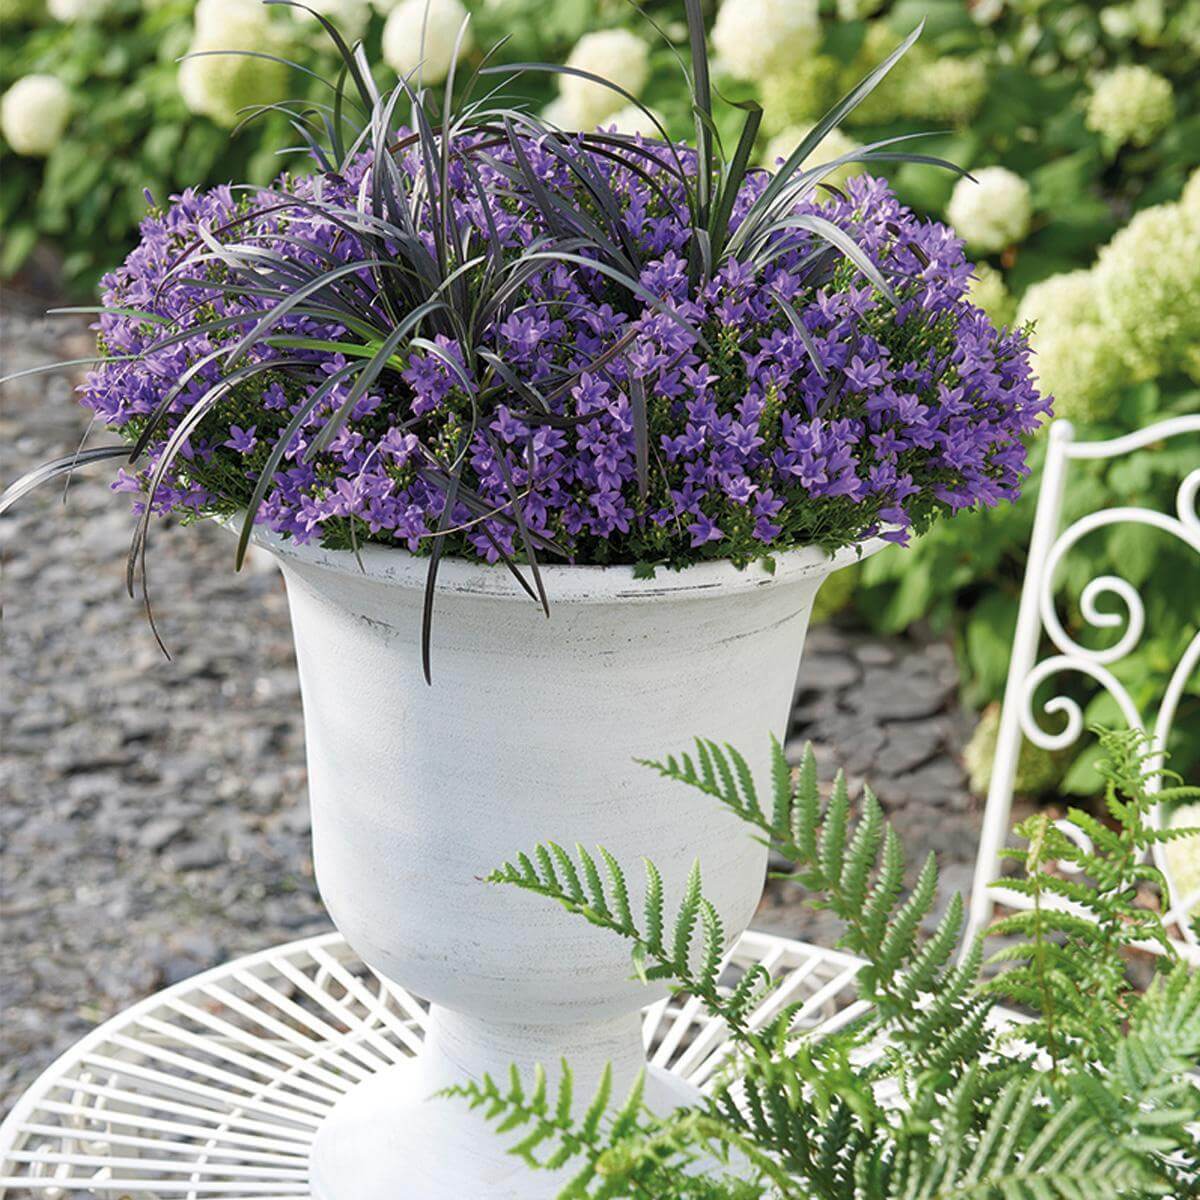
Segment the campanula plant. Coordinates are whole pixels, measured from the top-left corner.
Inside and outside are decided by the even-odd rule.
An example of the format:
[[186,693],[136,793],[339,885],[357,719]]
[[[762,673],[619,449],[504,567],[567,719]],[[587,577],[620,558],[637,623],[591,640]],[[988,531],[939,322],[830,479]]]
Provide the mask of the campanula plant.
[[[822,138],[871,93],[915,40],[916,31],[828,114],[773,173],[748,167],[762,112],[748,104],[736,146],[719,140],[699,3],[688,3],[691,67],[681,64],[697,119],[694,142],[559,129],[504,99],[516,73],[547,71],[609,87],[578,66],[485,66],[460,83],[452,70],[440,101],[422,86],[420,69],[380,92],[360,45],[351,49],[322,17],[345,63],[326,104],[286,108],[321,170],[262,189],[227,187],[181,194],[146,217],[139,247],[104,282],[98,325],[101,358],[82,387],[82,403],[123,440],[42,469],[41,480],[89,458],[129,458],[113,487],[135,493],[141,514],[129,561],[132,590],[153,515],[236,517],[240,527],[239,562],[255,526],[343,550],[374,541],[430,556],[427,615],[443,554],[503,562],[544,605],[539,562],[680,567],[718,557],[743,566],[804,544],[835,550],[879,535],[901,543],[942,515],[1014,499],[1026,470],[1024,441],[1049,409],[1032,380],[1025,332],[999,329],[966,298],[973,269],[952,231],[905,210],[882,181],[861,175],[839,189],[825,182],[845,158],[805,167]],[[932,161],[889,140],[854,152],[856,162]]]

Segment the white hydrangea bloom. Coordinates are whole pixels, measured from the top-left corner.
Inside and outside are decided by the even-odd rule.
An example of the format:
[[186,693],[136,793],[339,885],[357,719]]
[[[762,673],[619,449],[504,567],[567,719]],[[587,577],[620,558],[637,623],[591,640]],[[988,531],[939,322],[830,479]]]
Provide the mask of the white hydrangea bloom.
[[1200,293],[1200,217],[1194,202],[1161,205],[1143,210],[1100,251],[1095,269],[1097,307],[1117,353],[1122,354],[1140,379],[1149,379],[1179,368],[1192,372],[1196,366],[1196,349],[1200,342],[1200,307],[1195,300]]
[[1012,323],[1014,312],[1013,299],[1000,272],[985,263],[975,265],[974,276],[968,288],[967,299],[977,307],[983,310],[997,327],[1003,327]]
[[[641,135],[646,138],[661,140],[662,134],[648,114],[637,106],[630,104],[599,122],[598,127],[608,131],[615,129],[616,133],[629,136]],[[662,123],[662,115],[651,108],[650,112]]]
[[1119,402],[1122,388],[1129,382],[1129,373],[1120,355],[1114,352],[1111,335],[1103,325],[1087,323],[1076,326],[1053,324],[1035,332],[1031,340],[1033,373],[1042,392],[1053,396],[1055,417],[1068,418],[1081,425],[1090,425],[1111,419]]
[[1100,320],[1095,295],[1095,281],[1090,271],[1081,269],[1052,276],[1027,288],[1018,309],[1019,322],[1032,322],[1041,330],[1053,325],[1074,326],[1085,323],[1095,323]]
[[103,18],[112,7],[110,0],[47,0],[46,8],[49,14],[54,20],[68,24],[98,21]]
[[[367,0],[303,0],[308,8],[330,20],[349,44],[362,37],[370,18],[371,8]],[[326,34],[314,15],[302,8],[288,8],[293,17],[314,34],[314,41],[323,48],[330,45]]]
[[815,51],[820,38],[818,0],[723,0],[712,30],[712,44],[722,66],[737,78],[752,80],[786,71],[805,56]]
[[[803,164],[804,169],[818,167],[861,148],[861,144],[836,128],[829,131],[815,149],[808,155]],[[813,126],[795,126],[782,132],[769,141],[761,163],[770,170],[776,170],[795,150]],[[860,164],[849,162],[839,166],[823,177],[823,181],[839,188],[847,179],[863,170]]]
[[995,166],[981,169],[975,173],[978,183],[964,177],[956,184],[947,208],[948,219],[970,248],[983,253],[994,253],[1022,240],[1029,231],[1032,215],[1030,188],[1026,181],[1007,168]]
[[267,30],[270,22],[269,9],[259,0],[198,0],[193,16],[195,34],[197,39],[214,42],[227,32],[239,40],[246,40],[250,29]]
[[1114,351],[1112,336],[1101,322],[1096,300],[1096,282],[1092,271],[1078,270],[1053,276],[1027,289],[1018,309],[1018,320],[1035,324],[1030,343],[1034,352],[1032,367],[1041,389],[1054,396],[1055,414],[1088,426],[1111,417],[1119,401],[1121,388],[1129,381],[1129,371],[1121,355]]
[[571,130],[573,126],[573,117],[564,99],[559,95],[550,101],[542,110],[542,119],[551,126],[564,130]]
[[[224,51],[250,51],[276,53],[283,49],[269,24],[256,13],[251,15],[235,0],[209,0],[210,6],[206,12],[196,14],[205,23],[198,26],[188,55],[180,65],[178,80],[180,92],[189,110],[205,116],[225,127],[234,127],[244,114],[241,110],[254,105],[275,103],[287,97],[289,89],[289,73],[286,64]],[[217,11],[221,5],[228,5],[228,18],[218,26]]]
[[1112,148],[1128,144],[1141,147],[1149,145],[1164,131],[1174,118],[1175,108],[1174,96],[1170,82],[1164,77],[1142,65],[1125,65],[1116,68],[1099,79],[1089,100],[1086,117],[1087,127],[1099,133]]
[[965,125],[976,115],[986,98],[988,86],[987,66],[982,59],[947,55],[920,64],[919,68],[901,77],[898,98],[901,108],[911,118]]
[[[401,76],[419,73],[423,84],[435,85],[445,80],[450,70],[460,32],[467,14],[461,0],[402,0],[389,12],[382,36],[383,59]],[[469,24],[462,37],[460,55],[469,51],[473,43]]]
[[[610,29],[587,34],[573,48],[566,65],[602,77],[636,97],[645,84],[649,70],[649,53],[647,44],[633,33],[623,29]],[[628,105],[620,93],[597,82],[564,74],[560,79],[560,94],[570,118],[568,124],[580,130],[592,130],[607,118]]]
[[69,122],[73,105],[70,91],[57,77],[47,74],[31,74],[18,79],[4,94],[0,102],[0,131],[13,151],[19,154],[32,157],[43,157],[49,154],[59,142]]

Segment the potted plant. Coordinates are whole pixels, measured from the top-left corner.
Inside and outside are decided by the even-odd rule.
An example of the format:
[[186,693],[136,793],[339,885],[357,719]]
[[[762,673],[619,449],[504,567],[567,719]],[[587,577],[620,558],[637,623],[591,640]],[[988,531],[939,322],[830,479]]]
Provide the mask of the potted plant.
[[[114,487],[139,496],[128,584],[145,583],[145,545],[154,515],[220,518],[236,532],[239,564],[252,539],[278,557],[288,585],[305,713],[317,883],[335,921],[367,963],[433,1001],[428,1040],[416,1063],[358,1087],[321,1130],[313,1154],[313,1193],[322,1200],[547,1194],[465,1114],[428,1101],[436,1090],[508,1065],[571,1059],[583,1087],[606,1067],[630,1081],[644,1066],[638,1012],[645,1000],[618,946],[521,897],[478,885],[497,858],[536,838],[582,838],[655,858],[664,888],[680,888],[695,857],[705,861],[712,901],[729,938],[745,927],[759,898],[767,851],[725,810],[703,810],[632,764],[635,754],[719,727],[746,744],[767,729],[783,734],[813,595],[828,573],[951,512],[1015,497],[1024,471],[1024,442],[1049,406],[1032,385],[1024,333],[998,329],[964,298],[971,269],[952,233],[901,208],[883,182],[862,176],[840,191],[823,183],[846,157],[805,168],[813,149],[895,64],[917,32],[822,120],[775,173],[747,169],[762,113],[752,105],[728,153],[716,138],[700,4],[688,2],[696,144],[553,128],[481,87],[496,73],[553,68],[605,85],[580,68],[482,67],[463,83],[452,69],[441,101],[410,77],[381,94],[363,55],[322,19],[345,61],[327,107],[291,109],[319,169],[268,188],[186,192],[146,218],[141,244],[105,282],[98,324],[102,358],[83,386],[83,404],[124,440],[52,464],[11,488],[4,502],[84,461],[129,458]],[[646,1098],[663,1112],[695,1098],[651,1071]],[[924,157],[883,143],[853,152],[864,163]]]

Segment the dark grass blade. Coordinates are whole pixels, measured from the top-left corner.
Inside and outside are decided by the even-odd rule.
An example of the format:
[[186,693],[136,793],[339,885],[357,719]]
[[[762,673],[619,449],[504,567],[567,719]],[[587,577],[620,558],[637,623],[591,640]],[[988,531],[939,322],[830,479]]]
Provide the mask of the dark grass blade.
[[537,411],[533,415],[534,419],[553,415],[550,410],[545,397],[534,385],[523,380],[505,364],[501,357],[492,351],[481,347],[477,352],[482,360],[497,374],[506,386],[528,403],[532,404]]
[[69,478],[74,469],[93,463],[128,457],[129,448],[127,444],[123,443],[78,450],[74,453],[43,464],[17,479],[0,494],[0,515],[7,511],[27,494],[42,485],[65,475]]
[[331,375],[293,414],[291,420],[277,439],[257,479],[242,522],[235,554],[235,570],[240,570],[243,564],[257,514],[288,449],[310,415],[333,390],[361,368],[359,363],[351,363]]
[[[359,62],[346,43],[337,29],[324,15],[296,0],[263,0],[267,5],[281,5],[298,8],[307,12],[319,22],[335,46],[350,77],[355,83],[364,110],[368,112],[372,109],[377,98],[376,90],[363,75]],[[329,86],[327,80],[321,80]]]
[[[335,90],[334,85],[322,75],[292,60],[261,51],[240,50],[213,50],[190,52],[180,57],[176,62],[181,62],[185,59],[212,56],[229,56],[234,55],[244,57],[262,59],[286,66],[312,79],[331,90]],[[305,8],[303,4],[293,4],[291,0],[262,0],[267,4],[286,4],[290,6]]]
[[436,533],[432,541],[429,567],[426,575],[422,613],[421,648],[423,673],[427,684],[432,685],[431,658],[431,646],[433,614],[437,575],[445,543],[444,533],[451,522],[463,468],[462,459],[450,474],[445,495],[445,502],[440,516]]
[[170,319],[149,310],[128,307],[96,305],[97,306],[80,306],[56,307],[47,310],[47,316],[64,315],[111,315],[132,317],[151,323],[168,324]]
[[649,434],[646,395],[644,379],[635,372],[630,375],[630,399],[635,439],[635,459],[639,501],[644,505],[649,493]]
[[891,286],[884,278],[878,267],[853,239],[843,230],[831,221],[813,214],[798,214],[777,222],[777,228],[797,228],[812,233],[833,245],[863,273],[889,300],[894,306],[899,304],[898,298]]
[[728,239],[728,229],[736,200],[746,176],[750,159],[763,117],[763,109],[756,102],[745,105],[747,112],[735,151],[721,184],[721,189],[714,205],[708,228],[712,255],[719,262]]
[[798,335],[819,377],[823,380],[827,379],[827,373],[819,357],[815,344],[800,315],[796,309],[785,297],[776,292],[775,299],[787,317],[792,328]]
[[696,130],[698,157],[699,223],[706,225],[709,214],[714,172],[712,114],[712,96],[705,25],[701,0],[685,0],[685,10],[692,64],[692,79],[693,109],[696,115]]
[[19,379],[58,371],[77,366],[91,366],[108,363],[133,361],[141,356],[132,354],[116,356],[96,355],[70,360],[64,360],[25,369],[0,377],[0,386]]
[[748,212],[741,228],[752,227],[769,210],[797,169],[833,128],[838,125],[876,88],[921,35],[924,25],[923,19],[889,56],[874,69],[818,121],[783,164]]
[[563,64],[556,64],[532,62],[522,62],[481,69],[481,74],[499,74],[514,75],[525,71],[574,76],[596,83],[618,94],[648,117],[662,136],[662,140],[669,145],[673,145],[669,133],[659,118],[628,90],[598,74]]
[[516,489],[513,483],[511,472],[503,446],[499,445],[494,438],[488,437],[505,482],[506,489],[511,499],[509,508],[523,545],[537,592],[537,598],[546,616],[550,615],[548,598],[542,578],[535,550]]

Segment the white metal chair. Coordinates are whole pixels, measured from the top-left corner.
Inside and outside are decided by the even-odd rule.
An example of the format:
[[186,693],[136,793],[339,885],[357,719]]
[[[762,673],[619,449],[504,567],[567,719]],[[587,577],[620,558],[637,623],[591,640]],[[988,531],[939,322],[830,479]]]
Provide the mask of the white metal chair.
[[[1077,442],[1070,422],[1057,420],[1048,431],[1048,446],[1006,686],[972,890],[969,927],[973,933],[990,923],[997,903],[1013,908],[1029,908],[1028,898],[991,884],[1001,876],[1001,854],[1009,837],[1014,783],[1023,738],[1046,750],[1059,750],[1076,744],[1085,732],[1082,708],[1073,697],[1057,693],[1040,705],[1044,714],[1066,718],[1061,732],[1048,733],[1038,724],[1034,696],[1049,678],[1077,672],[1091,678],[1114,699],[1128,726],[1146,730],[1151,769],[1161,767],[1168,737],[1187,683],[1200,665],[1200,591],[1195,596],[1197,633],[1180,650],[1179,659],[1155,711],[1141,711],[1110,668],[1136,648],[1145,630],[1145,605],[1137,589],[1118,575],[1093,577],[1079,596],[1081,615],[1091,627],[1123,630],[1108,648],[1091,649],[1080,644],[1064,629],[1056,605],[1058,568],[1080,540],[1097,529],[1132,523],[1163,531],[1179,539],[1200,558],[1200,465],[1186,474],[1177,489],[1174,514],[1130,506],[1101,509],[1085,515],[1060,531],[1063,500],[1073,465],[1082,460],[1112,459],[1182,435],[1200,435],[1200,415],[1169,419],[1132,434],[1107,441]],[[1200,904],[1200,887],[1180,896],[1162,845],[1155,848],[1155,863],[1171,884],[1171,895],[1164,898],[1164,918],[1180,933],[1172,939],[1186,958],[1200,964],[1200,946],[1187,918]],[[1097,602],[1102,596],[1116,596],[1124,611],[1102,611]],[[1081,830],[1066,822],[1059,824],[1081,846],[1087,841]]]

